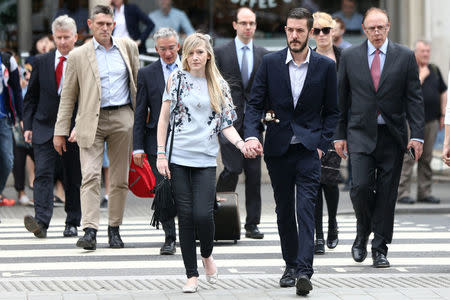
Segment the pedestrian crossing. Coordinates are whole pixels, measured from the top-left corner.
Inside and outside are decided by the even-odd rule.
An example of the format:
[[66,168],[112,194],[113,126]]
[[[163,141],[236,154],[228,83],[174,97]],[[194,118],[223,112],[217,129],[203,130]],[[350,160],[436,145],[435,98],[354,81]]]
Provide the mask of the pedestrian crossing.
[[[45,239],[38,239],[24,229],[22,219],[3,219],[0,225],[0,278],[23,274],[27,276],[69,276],[126,275],[180,275],[185,273],[179,246],[174,256],[160,256],[159,250],[164,240],[164,232],[150,227],[148,219],[140,218],[126,221],[121,227],[121,236],[126,245],[124,249],[108,249],[107,224],[101,224],[97,237],[98,246],[96,251],[86,251],[74,246],[78,238],[66,238],[62,236],[64,225],[63,219],[53,219]],[[392,267],[382,272],[398,273],[427,271],[431,269],[437,272],[450,268],[450,226],[432,226],[428,224],[417,224],[412,221],[396,221],[394,232],[394,241],[389,247],[388,257]],[[231,241],[216,241],[213,253],[216,262],[222,274],[280,274],[284,264],[282,259],[276,221],[273,217],[263,217],[260,229],[266,236],[261,240],[246,239],[243,235],[236,245]],[[350,251],[355,235],[355,218],[350,216],[338,216],[340,244],[334,249],[326,249],[326,255],[315,256],[314,265],[316,273],[355,273],[372,272],[370,255],[363,263],[357,263],[352,260]]]

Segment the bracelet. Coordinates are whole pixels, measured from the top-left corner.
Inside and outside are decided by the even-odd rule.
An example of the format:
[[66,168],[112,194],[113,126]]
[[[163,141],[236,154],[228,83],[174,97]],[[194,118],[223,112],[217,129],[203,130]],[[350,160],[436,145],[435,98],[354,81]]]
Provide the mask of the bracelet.
[[159,150],[158,149],[157,154],[166,154],[166,152],[161,150]]
[[166,146],[162,145],[158,145],[157,147],[160,148],[164,148]]
[[157,160],[163,159],[167,160],[167,158],[165,157],[157,157]]
[[241,139],[240,139],[234,143],[234,146],[239,149],[237,145],[239,142],[245,142]]

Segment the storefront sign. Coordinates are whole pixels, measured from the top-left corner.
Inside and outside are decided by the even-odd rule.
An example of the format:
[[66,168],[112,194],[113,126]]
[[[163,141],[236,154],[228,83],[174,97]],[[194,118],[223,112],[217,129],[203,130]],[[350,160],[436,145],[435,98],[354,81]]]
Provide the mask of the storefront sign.
[[237,4],[241,6],[247,6],[251,8],[265,9],[278,7],[280,5],[276,2],[291,3],[291,0],[241,0],[230,0],[233,4]]

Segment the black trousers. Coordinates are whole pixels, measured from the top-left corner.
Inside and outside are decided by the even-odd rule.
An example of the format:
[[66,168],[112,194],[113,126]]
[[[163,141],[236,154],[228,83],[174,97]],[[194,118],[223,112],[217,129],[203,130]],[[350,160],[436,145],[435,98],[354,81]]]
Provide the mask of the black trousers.
[[206,258],[211,255],[213,248],[213,242],[215,229],[213,212],[215,197],[215,181],[216,167],[199,168],[189,167],[171,164],[172,186],[177,207],[180,245],[187,277],[198,277],[196,250],[196,232],[200,241],[200,246],[201,256]]
[[318,156],[317,150],[309,150],[300,144],[290,145],[288,151],[284,155],[277,157],[264,156],[274,192],[274,196],[276,204],[277,221],[281,244],[282,251],[282,255],[287,267],[296,269],[298,275],[302,274],[311,277],[313,273],[314,239],[314,215],[316,198],[320,183],[321,169],[321,163]]
[[[176,240],[176,234],[175,223],[174,219],[172,219],[165,222],[162,222],[162,226],[165,233],[165,235],[166,239],[170,239],[174,241]],[[155,155],[147,154],[147,158],[149,162],[151,168],[153,172],[155,177],[156,185],[163,179],[163,177],[158,171],[156,166],[156,162],[157,156]]]
[[33,148],[18,147],[14,142],[14,162],[13,166],[14,186],[17,192],[25,190],[25,174],[26,160],[26,156],[29,155],[34,161],[34,157]]
[[[245,178],[245,191],[246,219],[245,226],[252,225],[256,225],[260,223],[261,211],[261,155],[254,159],[247,159],[243,157],[242,153],[221,134],[220,133],[219,138],[221,155],[224,169],[220,174],[218,179],[216,188],[217,192],[235,192],[239,175],[244,170]],[[262,134],[258,137],[261,143],[263,142]],[[239,133],[243,136],[242,132]]]
[[317,200],[315,208],[315,219],[316,239],[323,239],[324,235],[323,234],[323,198],[325,198],[327,204],[328,216],[328,233],[330,230],[337,229],[337,223],[336,218],[339,199],[339,190],[338,185],[333,185],[321,184],[319,190],[317,197]]
[[34,193],[35,218],[48,229],[53,212],[53,200],[54,196],[53,192],[55,171],[55,165],[58,160],[62,160],[64,178],[63,182],[65,191],[65,211],[67,215],[66,220],[66,224],[80,226],[81,215],[80,198],[81,172],[79,154],[79,149],[76,143],[67,143],[66,146],[67,151],[60,157],[54,148],[52,138],[43,144],[33,144],[34,155],[35,159],[35,177],[33,193]]
[[352,153],[350,148],[350,155],[352,162],[352,185],[350,194],[357,221],[357,235],[368,236],[372,231],[374,234],[374,238],[372,242],[372,251],[380,251],[386,255],[388,250],[387,246],[392,240],[394,220],[394,214],[399,182],[402,166],[404,153],[398,143],[390,133],[386,125],[378,125],[378,136],[376,148],[372,153]]

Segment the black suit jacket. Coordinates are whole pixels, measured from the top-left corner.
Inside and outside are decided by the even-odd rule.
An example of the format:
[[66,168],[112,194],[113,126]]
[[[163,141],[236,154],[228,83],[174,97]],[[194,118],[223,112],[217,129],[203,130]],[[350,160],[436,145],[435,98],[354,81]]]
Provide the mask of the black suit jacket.
[[370,153],[374,151],[377,141],[377,111],[381,114],[390,132],[394,137],[402,149],[406,150],[408,140],[407,123],[408,119],[411,130],[411,138],[424,139],[424,108],[416,60],[413,52],[404,46],[388,41],[386,58],[380,79],[378,90],[375,91],[368,63],[368,45],[366,41],[360,45],[353,46],[344,50],[342,54],[338,74],[339,99],[340,117],[335,137],[336,140],[347,140],[349,152]]
[[244,138],[256,137],[258,133],[258,124],[264,109],[266,105],[273,110],[280,121],[279,123],[272,122],[268,123],[265,139],[264,150],[266,156],[281,156],[287,152],[294,134],[306,148],[312,151],[318,148],[326,152],[330,145],[338,117],[336,68],[335,61],[310,50],[310,59],[304,85],[295,107],[294,108],[289,71],[289,66],[286,62],[288,48],[264,56],[263,60],[255,76],[251,92],[251,97],[247,107],[244,123]]
[[[137,87],[136,106],[133,133],[133,150],[143,149],[148,154],[156,155],[157,149],[157,144],[156,140],[157,132],[157,126],[162,102],[162,98],[165,86],[164,76],[160,58],[158,60],[138,71],[137,82]],[[150,111],[148,123],[146,122],[148,110]]]
[[[264,48],[253,45],[253,69],[250,76],[247,87],[244,89],[236,51],[235,40],[233,40],[223,45],[219,46],[214,49],[216,64],[222,75],[229,85],[231,90],[231,94],[233,102],[236,107],[237,118],[233,125],[238,131],[241,129],[243,124],[244,108],[250,97],[250,93],[255,74],[262,60],[262,56],[270,52]],[[264,127],[261,124],[260,128],[262,132]]]
[[[139,53],[145,52],[145,43],[149,35],[154,28],[154,24],[151,20],[137,5],[131,4],[126,4],[124,7],[124,12],[125,16],[126,26],[130,36],[134,40],[141,40],[141,43],[139,47]],[[145,25],[145,29],[141,32],[139,25],[141,21]]]
[[[42,144],[53,138],[55,124],[59,107],[60,97],[57,92],[55,69],[55,56],[56,50],[49,51],[51,52],[36,56],[27,91],[24,100],[24,115],[23,119],[24,125],[24,130],[29,130],[33,131],[32,141],[36,144]],[[77,109],[77,105],[75,107],[72,118],[71,130],[73,128]]]

